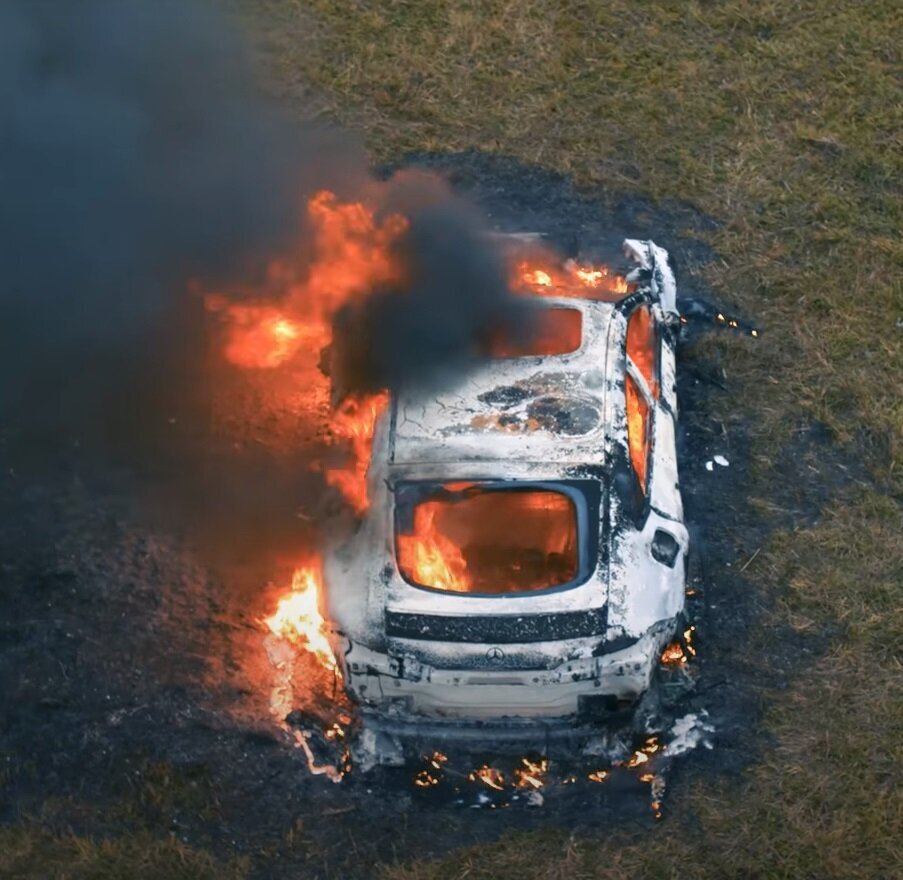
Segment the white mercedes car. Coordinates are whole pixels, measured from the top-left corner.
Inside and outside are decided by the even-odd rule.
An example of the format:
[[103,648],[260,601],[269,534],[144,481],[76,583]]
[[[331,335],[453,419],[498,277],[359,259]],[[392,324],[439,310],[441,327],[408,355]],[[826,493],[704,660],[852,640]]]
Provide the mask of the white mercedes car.
[[542,310],[537,349],[495,359],[464,377],[458,387],[433,396],[398,395],[375,434],[369,480],[371,507],[354,535],[328,555],[325,570],[332,641],[348,692],[367,716],[391,725],[483,726],[504,718],[505,731],[557,722],[566,727],[630,706],[647,690],[665,644],[675,637],[684,605],[688,537],[679,489],[676,452],[675,350],[678,320],[675,277],[666,251],[649,241],[624,242],[632,267],[620,296],[552,287],[532,302]]

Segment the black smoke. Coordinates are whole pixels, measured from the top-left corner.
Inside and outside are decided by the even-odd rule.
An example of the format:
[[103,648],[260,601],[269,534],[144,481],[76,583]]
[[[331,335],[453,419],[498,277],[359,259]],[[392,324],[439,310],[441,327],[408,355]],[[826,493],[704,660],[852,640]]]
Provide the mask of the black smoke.
[[386,203],[409,219],[409,227],[394,245],[395,258],[404,268],[404,277],[398,284],[381,289],[342,310],[336,317],[334,351],[330,362],[337,395],[416,386],[434,387],[453,382],[485,357],[493,338],[502,332],[509,338],[529,334],[532,311],[524,308],[523,300],[509,292],[507,267],[501,251],[488,238],[481,218],[472,206],[453,196],[440,181],[422,174],[401,172],[388,182]]
[[478,216],[437,182],[409,174],[375,185],[352,138],[299,123],[263,95],[256,81],[252,53],[221,13],[200,0],[3,0],[0,9],[0,415],[7,436],[19,436],[32,454],[68,444],[126,463],[140,476],[165,470],[175,475],[194,521],[223,510],[262,531],[273,514],[291,534],[298,524],[298,497],[310,491],[303,453],[270,457],[257,443],[218,443],[207,430],[211,386],[223,382],[208,358],[210,320],[193,288],[249,291],[269,260],[302,241],[305,197],[324,186],[347,198],[375,186],[383,194],[381,210],[400,210],[410,217],[410,228],[396,246],[409,271],[401,288],[379,292],[366,307],[340,317],[351,345],[333,359],[348,391],[437,379],[473,358],[490,324],[515,319],[500,258],[481,234]]

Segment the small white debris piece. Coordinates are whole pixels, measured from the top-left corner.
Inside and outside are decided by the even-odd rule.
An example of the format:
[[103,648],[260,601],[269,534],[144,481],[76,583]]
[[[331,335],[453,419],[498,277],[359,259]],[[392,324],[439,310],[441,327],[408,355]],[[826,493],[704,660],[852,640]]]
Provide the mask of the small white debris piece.
[[526,795],[526,806],[535,808],[542,807],[544,803],[544,797],[540,791],[536,790],[530,790]]
[[354,750],[355,766],[365,773],[377,766],[402,767],[406,763],[400,741],[388,734],[375,732],[365,725],[361,732]]
[[721,455],[715,455],[714,458],[714,462],[720,466],[724,467],[728,467],[730,463],[727,458]]
[[712,472],[714,467],[713,462],[714,461],[710,460],[705,462],[705,467],[708,472]]
[[714,733],[714,727],[703,720],[708,714],[704,711],[699,715],[691,713],[676,720],[670,731],[670,739],[664,749],[665,753],[672,756],[682,755],[692,750],[701,744],[706,748],[711,749],[712,744],[708,734]]

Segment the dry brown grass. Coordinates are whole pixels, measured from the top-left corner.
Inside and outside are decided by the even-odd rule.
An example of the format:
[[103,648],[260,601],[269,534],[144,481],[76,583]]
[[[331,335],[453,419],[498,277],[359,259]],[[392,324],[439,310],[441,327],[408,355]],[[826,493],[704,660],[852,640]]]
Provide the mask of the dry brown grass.
[[116,839],[100,840],[72,835],[52,835],[33,829],[0,829],[0,878],[7,880],[128,880],[241,880],[247,876],[248,865],[245,860],[222,862],[205,852],[180,843],[177,839],[160,840],[145,834],[128,834]]

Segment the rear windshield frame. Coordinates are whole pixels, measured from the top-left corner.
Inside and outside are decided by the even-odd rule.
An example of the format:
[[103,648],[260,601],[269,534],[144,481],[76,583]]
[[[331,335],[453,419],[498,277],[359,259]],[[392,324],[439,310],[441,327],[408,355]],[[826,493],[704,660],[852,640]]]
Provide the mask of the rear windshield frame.
[[[602,486],[598,480],[563,480],[557,481],[499,480],[455,478],[442,480],[405,480],[393,484],[394,510],[392,520],[392,552],[396,570],[403,581],[416,589],[447,596],[474,597],[502,600],[543,596],[572,589],[586,583],[597,568],[600,545],[600,531],[599,527]],[[410,533],[402,531],[403,525],[413,526],[413,511],[417,504],[432,497],[439,499],[447,484],[471,484],[487,491],[548,491],[566,495],[574,506],[576,521],[578,555],[576,576],[568,582],[539,590],[497,593],[475,592],[459,592],[423,585],[406,578],[399,563],[398,535]]]

